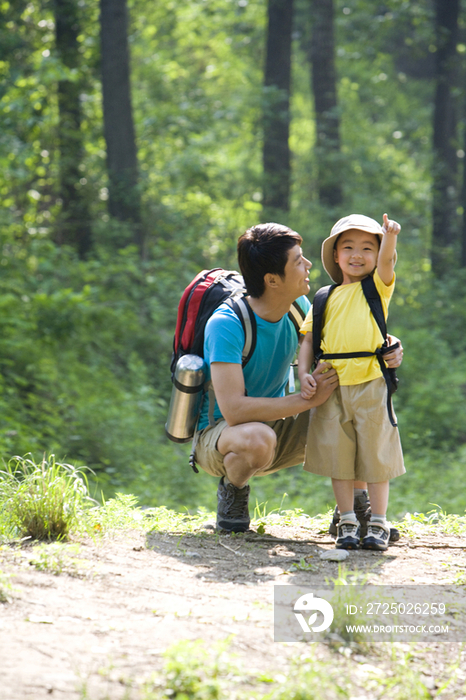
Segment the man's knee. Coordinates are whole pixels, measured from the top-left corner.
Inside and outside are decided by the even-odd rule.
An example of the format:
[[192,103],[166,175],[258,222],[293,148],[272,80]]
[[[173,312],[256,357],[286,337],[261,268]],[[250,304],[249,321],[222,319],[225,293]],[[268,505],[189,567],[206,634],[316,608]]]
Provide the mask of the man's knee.
[[251,424],[249,429],[245,447],[245,454],[249,456],[251,467],[260,470],[270,465],[273,459],[277,442],[277,438],[275,432],[268,425],[262,424]]
[[219,451],[225,455],[232,452],[243,459],[249,465],[252,470],[257,471],[261,470],[269,466],[273,459],[277,442],[277,438],[274,430],[267,425],[262,423],[250,423],[233,427],[223,433],[218,445]]

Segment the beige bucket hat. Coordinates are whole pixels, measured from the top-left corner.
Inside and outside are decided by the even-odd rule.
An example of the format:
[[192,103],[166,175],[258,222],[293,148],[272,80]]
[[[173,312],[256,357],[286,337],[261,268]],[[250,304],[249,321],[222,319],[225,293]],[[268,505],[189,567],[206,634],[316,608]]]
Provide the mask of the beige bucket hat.
[[340,285],[343,281],[343,276],[340,268],[334,260],[334,246],[339,235],[345,231],[353,229],[359,230],[377,235],[381,244],[384,233],[381,225],[375,220],[364,215],[356,214],[352,214],[342,218],[332,227],[330,235],[322,244],[321,257],[324,268],[334,282]]

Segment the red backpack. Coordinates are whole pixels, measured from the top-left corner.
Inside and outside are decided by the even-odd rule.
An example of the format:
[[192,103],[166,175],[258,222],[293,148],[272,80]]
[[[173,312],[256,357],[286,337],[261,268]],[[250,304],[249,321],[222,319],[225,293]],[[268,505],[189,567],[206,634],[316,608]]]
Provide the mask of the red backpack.
[[[202,401],[202,392],[208,390],[212,395],[213,389],[204,384],[204,370],[198,360],[203,357],[205,327],[209,318],[222,303],[227,303],[237,315],[243,327],[245,338],[242,354],[242,367],[246,365],[253,353],[256,345],[257,331],[255,315],[248,303],[243,278],[238,272],[217,268],[210,270],[204,270],[197,275],[184,291],[179,304],[171,364],[172,381],[173,387],[165,430],[168,438],[175,442],[187,442],[194,436]],[[290,308],[288,315],[297,332],[297,343],[299,340],[299,329],[306,314],[295,301]],[[194,471],[198,472],[193,452],[189,460]],[[214,403],[211,396],[209,402],[213,412]],[[183,356],[188,356],[185,363]]]
[[[201,271],[186,288],[179,303],[171,364],[172,379],[179,358],[187,353],[203,357],[203,351],[205,328],[207,321],[220,304],[227,303],[234,310],[241,322],[245,335],[245,340],[242,356],[242,362],[243,368],[250,359],[255,349],[257,333],[255,317],[245,297],[247,293],[242,275],[235,271],[229,271],[222,268]],[[299,329],[306,315],[295,301],[290,308],[288,315],[294,326],[299,340]]]

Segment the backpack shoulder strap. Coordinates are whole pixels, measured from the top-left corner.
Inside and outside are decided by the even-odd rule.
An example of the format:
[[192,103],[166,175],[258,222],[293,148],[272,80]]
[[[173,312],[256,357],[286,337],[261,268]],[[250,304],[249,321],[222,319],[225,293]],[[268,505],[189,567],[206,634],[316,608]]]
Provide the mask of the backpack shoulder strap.
[[362,289],[368,304],[383,337],[384,343],[382,347],[376,351],[376,355],[387,386],[387,405],[388,413],[391,424],[395,427],[397,426],[396,420],[392,409],[391,396],[397,390],[398,382],[395,368],[388,368],[382,357],[392,349],[399,346],[399,342],[389,347],[388,344],[386,323],[381,300],[372,276],[368,276],[362,280]]
[[306,314],[297,302],[295,300],[292,304],[288,313],[288,316],[291,322],[292,322],[297,334],[298,340],[299,342],[300,333],[300,329],[304,320],[305,320]]
[[334,284],[332,285],[328,285],[319,289],[314,296],[312,308],[313,310],[313,346],[314,358],[317,359],[320,353],[322,327],[323,321],[323,316],[328,298],[332,291],[339,285]]
[[257,327],[254,314],[245,296],[239,296],[234,298],[230,297],[226,302],[237,315],[242,325],[245,336],[245,340],[242,353],[242,367],[244,368],[251,358],[256,346],[257,338]]
[[[245,340],[242,355],[242,367],[244,368],[251,358],[254,352],[257,342],[257,326],[254,314],[245,296],[230,297],[226,302],[237,315],[242,325],[245,336]],[[295,329],[299,340],[300,329],[306,314],[295,300],[289,309],[288,316]]]
[[387,334],[386,320],[383,311],[382,303],[374,281],[372,276],[370,275],[362,280],[362,289],[368,304],[382,335],[385,341]]

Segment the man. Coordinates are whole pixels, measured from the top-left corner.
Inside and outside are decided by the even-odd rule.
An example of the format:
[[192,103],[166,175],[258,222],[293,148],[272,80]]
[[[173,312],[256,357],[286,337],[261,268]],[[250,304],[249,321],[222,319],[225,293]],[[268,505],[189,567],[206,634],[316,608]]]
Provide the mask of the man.
[[[196,462],[209,474],[221,477],[218,490],[217,527],[232,532],[247,531],[250,521],[248,506],[250,488],[248,482],[252,476],[268,474],[303,462],[310,409],[325,402],[338,384],[337,374],[329,365],[321,364],[313,373],[317,390],[311,399],[303,399],[300,394],[285,395],[290,364],[294,357],[298,342],[295,327],[287,316],[291,305],[296,299],[305,315],[311,306],[306,296],[310,290],[308,274],[312,264],[302,255],[302,237],[287,227],[271,223],[257,225],[247,230],[238,240],[238,260],[248,294],[247,300],[255,315],[257,326],[257,345],[247,366],[242,367],[244,333],[239,319],[228,305],[222,304],[208,321],[205,331],[204,354],[207,370],[207,380],[211,380],[216,399],[206,393],[193,445]],[[396,366],[401,362],[401,350],[386,355],[386,360]]]

